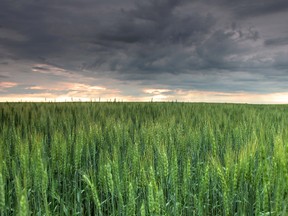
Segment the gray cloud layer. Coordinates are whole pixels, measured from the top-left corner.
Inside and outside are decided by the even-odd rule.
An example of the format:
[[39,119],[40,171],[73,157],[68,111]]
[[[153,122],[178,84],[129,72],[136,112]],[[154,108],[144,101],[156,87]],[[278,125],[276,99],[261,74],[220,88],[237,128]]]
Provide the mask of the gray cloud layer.
[[[262,37],[269,26],[269,16],[275,16],[279,19],[285,19],[287,15],[281,12],[288,10],[288,2],[284,0],[257,0],[253,1],[243,0],[232,1],[226,0],[207,0],[203,1],[173,0],[156,0],[140,1],[126,0],[122,1],[110,0],[49,0],[25,0],[21,1],[11,0],[1,0],[0,5],[0,56],[3,60],[0,64],[0,79],[7,79],[7,74],[1,73],[1,64],[10,64],[13,69],[13,62],[20,60],[51,65],[76,72],[96,76],[110,77],[124,81],[139,81],[143,84],[155,85],[159,84],[174,88],[230,91],[269,91],[267,79],[280,87],[269,89],[273,91],[285,91],[284,81],[288,74],[287,69],[288,55],[284,48],[288,45],[288,32],[283,30],[286,26],[279,26],[279,30],[269,38]],[[241,79],[235,75],[227,84],[220,80],[217,85],[213,85],[213,77],[230,77],[237,72],[244,72],[258,78]],[[261,21],[254,25],[252,20],[262,17]],[[203,82],[199,77],[207,77]]]
[[266,0],[256,0],[252,1],[248,0],[239,0],[241,1],[235,0],[221,0],[217,1],[217,0],[214,2],[218,2],[224,6],[225,6],[232,10],[235,15],[240,17],[245,18],[252,16],[262,16],[267,14],[276,13],[282,11],[287,11],[288,9],[288,2],[284,0],[272,0],[274,1]]

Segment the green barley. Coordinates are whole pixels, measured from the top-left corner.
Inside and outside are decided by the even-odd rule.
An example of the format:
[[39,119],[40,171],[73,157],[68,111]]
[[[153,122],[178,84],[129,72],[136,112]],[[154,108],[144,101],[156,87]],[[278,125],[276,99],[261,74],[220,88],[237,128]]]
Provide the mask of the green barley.
[[30,214],[41,215],[186,215],[287,215],[288,173],[288,130],[288,118],[287,105],[206,104],[178,103],[74,103],[0,103],[0,215]]
[[132,183],[130,183],[128,189],[128,196],[127,211],[127,215],[131,215],[131,216],[135,215],[135,198],[134,191]]
[[84,174],[83,176],[82,174],[82,178],[85,183],[86,183],[90,190],[92,194],[92,196],[94,203],[96,206],[98,211],[101,213],[101,206],[98,196],[97,190],[95,184],[92,183],[88,176]]
[[141,205],[140,211],[140,215],[142,216],[146,216],[145,205],[144,200]]
[[150,182],[148,186],[148,204],[150,215],[154,214],[155,211],[154,206],[155,208],[154,201],[154,197],[153,186],[151,182]]
[[19,207],[18,216],[28,216],[29,214],[29,210],[27,197],[26,193],[22,192],[21,199],[20,197]]
[[4,212],[5,208],[5,184],[2,173],[1,172],[0,170],[0,213]]

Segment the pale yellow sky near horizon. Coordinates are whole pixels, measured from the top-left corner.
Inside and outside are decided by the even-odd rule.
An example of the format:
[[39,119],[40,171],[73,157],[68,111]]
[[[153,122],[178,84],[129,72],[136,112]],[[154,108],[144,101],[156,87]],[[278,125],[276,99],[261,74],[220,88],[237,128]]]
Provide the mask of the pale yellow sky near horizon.
[[[58,102],[83,101],[100,101],[102,102],[109,101],[138,102],[144,102],[155,101],[163,102],[170,101],[189,102],[238,103],[263,104],[288,104],[288,92],[284,92],[263,94],[239,92],[233,93],[210,91],[183,90],[159,88],[144,88],[140,90],[143,94],[139,96],[129,96],[122,94],[121,90],[117,89],[110,89],[103,86],[95,86],[82,83],[63,83],[59,86],[50,87],[44,86],[40,86],[26,87],[31,90],[41,90],[41,93],[37,93],[9,94],[9,89],[18,85],[17,83],[9,82],[0,82],[0,102],[46,102],[53,101]],[[61,93],[63,90],[67,90],[67,92]]]

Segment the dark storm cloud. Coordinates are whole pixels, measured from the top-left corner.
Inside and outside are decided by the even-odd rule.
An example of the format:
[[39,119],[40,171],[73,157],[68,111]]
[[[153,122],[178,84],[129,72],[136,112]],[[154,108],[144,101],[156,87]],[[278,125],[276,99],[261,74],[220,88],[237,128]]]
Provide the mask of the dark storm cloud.
[[[168,54],[168,59],[178,60],[171,52],[173,50],[181,52],[182,46],[192,46],[202,41],[210,32],[215,22],[212,16],[195,12],[188,16],[182,16],[174,13],[175,9],[188,2],[181,0],[151,1],[129,3],[134,7],[121,9],[121,5],[110,4],[87,0],[85,1],[48,1],[24,1],[20,2],[12,1],[2,1],[0,14],[4,28],[12,29],[28,39],[24,41],[6,41],[4,46],[20,58],[34,59],[39,61],[43,60],[57,64],[53,59],[57,58],[60,62],[67,62],[59,65],[71,69],[105,69],[119,71],[160,71],[164,72],[177,71],[178,68],[170,69],[156,63]],[[106,15],[101,10],[101,4],[106,5]]]
[[[122,11],[122,16],[110,26],[102,28],[95,42],[101,46],[109,47],[109,50],[101,50],[100,58],[95,61],[92,65],[87,65],[88,68],[92,66],[106,66],[108,70],[115,70],[125,72],[137,71],[137,73],[172,72],[178,72],[178,67],[175,68],[171,67],[175,62],[179,56],[183,56],[185,51],[185,47],[194,46],[205,38],[210,32],[212,27],[215,23],[212,16],[206,14],[202,15],[195,12],[188,16],[183,16],[173,13],[176,8],[186,3],[183,1],[167,0],[169,1],[146,1],[143,3],[138,3],[135,8],[126,11]],[[110,56],[110,62],[106,61]]]
[[[11,29],[24,36],[28,39],[21,43],[13,43],[13,41],[6,45],[10,50],[14,51],[23,58],[36,58],[40,56],[48,57],[63,53],[65,53],[70,46],[75,44],[78,45],[83,42],[87,42],[87,38],[93,37],[98,26],[97,9],[98,5],[101,6],[101,1],[98,2],[89,0],[79,1],[70,0],[70,1],[33,1],[26,0],[22,1],[7,1],[5,0],[0,2],[0,23],[2,28]],[[91,7],[94,8],[94,11],[88,9]]]
[[288,73],[288,53],[279,53],[275,56],[273,65],[276,69],[281,70],[287,71],[286,72],[286,77]]
[[254,1],[248,0],[208,0],[206,1],[210,3],[219,5],[221,7],[225,7],[230,9],[236,16],[246,18],[252,16],[259,16],[274,13],[280,12],[288,10],[288,1],[286,0],[252,0]]
[[178,14],[173,14],[175,8],[185,4],[185,1],[177,0],[169,0],[165,1],[151,1],[139,2],[136,4],[136,8],[127,11],[123,11],[123,15],[121,19],[112,26],[111,25],[111,30],[107,29],[103,29],[103,33],[100,33],[100,39],[104,40],[127,43],[154,44],[194,43],[198,41],[203,34],[208,33],[213,23],[212,17],[206,16],[206,14],[202,15],[194,12],[191,15],[184,17]]
[[91,69],[99,67],[104,70],[110,70],[120,72],[123,79],[153,79],[153,74],[166,73],[180,74],[183,73],[190,73],[197,70],[203,70],[213,68],[220,69],[231,68],[229,69],[237,68],[235,62],[230,63],[224,60],[228,55],[237,54],[243,50],[238,44],[240,41],[251,40],[255,41],[259,38],[259,34],[254,28],[242,29],[234,25],[228,28],[216,29],[216,19],[212,14],[203,12],[199,13],[195,8],[188,14],[181,14],[176,10],[190,4],[186,1],[166,0],[168,1],[148,1],[136,4],[136,7],[130,10],[124,11],[120,19],[115,22],[107,29],[103,28],[96,40],[97,45],[106,47],[109,46],[109,50],[102,49],[97,58],[92,64],[86,64],[85,67]]
[[[281,35],[276,32],[269,38],[261,38],[261,30],[249,22],[252,17],[258,17],[279,13],[288,9],[288,2],[284,0],[257,0],[253,1],[243,0],[207,0],[203,1],[195,0],[149,0],[145,1],[123,0],[52,0],[48,1],[44,0],[0,0],[0,58],[36,62],[31,65],[31,71],[35,70],[47,74],[57,68],[70,70],[80,74],[88,71],[90,75],[111,77],[123,81],[141,81],[145,83],[156,84],[160,83],[179,88],[214,89],[232,89],[236,90],[257,88],[257,84],[250,88],[252,82],[260,83],[261,79],[248,79],[228,80],[234,83],[224,85],[221,81],[215,86],[208,84],[214,81],[209,79],[203,81],[192,78],[199,74],[221,77],[243,70],[253,74],[263,74],[265,80],[272,70],[285,71],[287,59],[287,54],[277,54],[272,49],[267,51],[267,47],[279,47],[288,44],[288,35]],[[189,80],[170,81],[163,78],[163,74],[168,76],[179,75],[190,75]],[[262,23],[267,23],[269,19],[263,19]],[[277,80],[281,75],[272,79]],[[43,65],[55,66],[51,68]]]
[[5,75],[1,75],[0,73],[0,79],[5,79],[9,78],[9,77]]
[[288,37],[284,37],[286,38],[277,38],[269,39],[265,40],[265,45],[270,46],[279,46],[288,45]]
[[[203,11],[198,12],[196,8],[188,14],[183,15],[175,10],[194,1],[176,0],[164,0],[134,1],[128,2],[131,8],[124,4],[115,4],[116,0],[109,3],[89,0],[81,1],[77,0],[67,1],[17,1],[10,0],[1,2],[2,27],[12,29],[27,39],[26,41],[6,42],[6,47],[20,58],[26,58],[55,64],[65,68],[77,70],[81,69],[92,70],[106,70],[129,74],[134,73],[139,74],[143,73],[149,75],[153,73],[182,73],[194,69],[204,69],[213,67],[220,68],[231,68],[232,65],[222,60],[229,54],[238,53],[237,43],[231,39],[234,33],[227,33],[225,28],[215,31],[216,17]],[[245,35],[238,29],[240,37],[256,40],[258,36],[257,30]]]
[[240,30],[237,30],[232,28],[232,29],[228,31],[222,30],[218,30],[213,33],[208,39],[204,41],[201,45],[197,46],[197,53],[202,62],[201,69],[224,69],[235,70],[242,66],[241,61],[237,60],[227,60],[226,57],[235,54],[239,55],[250,49],[246,47],[241,47],[240,42],[244,40],[257,40],[257,37],[253,36],[258,33],[252,33],[248,31],[248,33],[244,33]]

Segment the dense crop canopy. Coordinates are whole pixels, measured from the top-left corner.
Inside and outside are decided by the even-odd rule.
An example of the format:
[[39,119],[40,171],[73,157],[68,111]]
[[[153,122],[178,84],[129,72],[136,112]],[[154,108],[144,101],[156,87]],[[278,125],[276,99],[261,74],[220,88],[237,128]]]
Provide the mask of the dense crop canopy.
[[0,215],[128,215],[270,215],[287,215],[288,189],[288,107],[283,105],[190,104],[186,103],[1,103],[0,111]]

